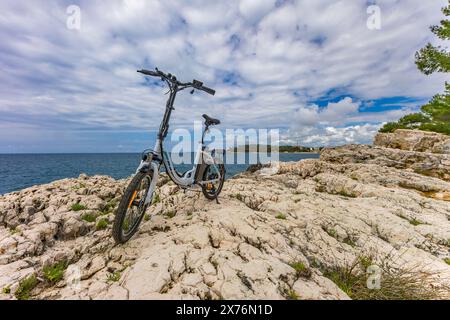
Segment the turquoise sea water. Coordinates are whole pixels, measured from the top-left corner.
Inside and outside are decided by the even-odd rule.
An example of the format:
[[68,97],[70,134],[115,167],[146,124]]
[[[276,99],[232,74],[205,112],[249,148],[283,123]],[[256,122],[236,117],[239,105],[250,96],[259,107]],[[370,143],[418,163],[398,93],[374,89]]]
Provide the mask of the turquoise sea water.
[[[140,154],[128,153],[121,154],[116,153],[112,154],[0,154],[0,194],[3,194],[29,187],[34,185],[48,183],[58,179],[78,177],[82,173],[89,175],[107,175],[117,179],[125,178],[133,174],[139,164],[141,158]],[[279,161],[297,161],[309,158],[318,158],[319,154],[289,153],[283,153],[279,155]],[[226,164],[227,178],[247,169],[249,165],[248,156],[245,164]],[[183,172],[193,167],[191,163],[189,164],[175,165],[178,171]]]

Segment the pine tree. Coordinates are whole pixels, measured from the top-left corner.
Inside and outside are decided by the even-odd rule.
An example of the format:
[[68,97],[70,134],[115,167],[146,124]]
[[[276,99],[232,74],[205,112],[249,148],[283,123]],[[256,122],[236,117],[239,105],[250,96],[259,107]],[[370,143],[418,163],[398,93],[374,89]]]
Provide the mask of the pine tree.
[[[438,132],[450,135],[450,84],[445,83],[445,93],[435,95],[429,103],[421,107],[421,112],[412,114],[405,116],[398,121],[385,124],[380,130],[380,132],[392,132],[399,128],[408,129],[417,129]],[[446,73],[450,72],[450,52],[439,46],[435,47],[429,42],[425,47],[416,52],[416,64],[419,70],[427,76],[435,72],[441,72]],[[442,40],[450,40],[450,20],[441,20],[440,25],[429,28],[435,35]],[[450,15],[450,0],[449,5],[441,10],[446,18]]]
[[[429,42],[427,45],[416,53],[416,63],[420,71],[427,75],[429,75],[435,72],[450,72],[450,53],[446,52],[444,49],[439,46],[435,47]],[[450,20],[443,20],[440,22],[440,26],[432,26],[430,29],[436,36],[442,40],[450,40]],[[450,5],[441,10],[446,17],[450,16]]]

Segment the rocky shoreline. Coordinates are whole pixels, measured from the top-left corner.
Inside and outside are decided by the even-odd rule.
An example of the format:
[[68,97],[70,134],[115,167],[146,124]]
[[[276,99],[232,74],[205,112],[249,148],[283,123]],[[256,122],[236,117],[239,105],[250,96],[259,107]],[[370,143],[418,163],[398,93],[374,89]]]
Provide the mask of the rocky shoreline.
[[[401,298],[424,298],[449,299],[450,275],[450,138],[446,136],[407,130],[397,130],[395,134],[378,134],[374,146],[351,145],[323,150],[320,158],[288,163],[281,163],[240,174],[226,181],[219,204],[205,200],[202,195],[194,191],[182,192],[166,176],[159,181],[156,200],[148,211],[138,234],[127,245],[115,246],[111,237],[111,225],[116,207],[128,180],[117,180],[103,176],[88,177],[83,175],[76,179],[65,179],[0,196],[0,299],[347,299],[396,297],[386,290],[388,283],[400,284],[413,274],[419,282],[412,284],[410,295]],[[371,292],[354,286],[349,289],[343,273],[356,262],[365,268],[352,274],[355,283],[361,279],[367,280],[366,269],[371,266],[381,266],[381,290]]]

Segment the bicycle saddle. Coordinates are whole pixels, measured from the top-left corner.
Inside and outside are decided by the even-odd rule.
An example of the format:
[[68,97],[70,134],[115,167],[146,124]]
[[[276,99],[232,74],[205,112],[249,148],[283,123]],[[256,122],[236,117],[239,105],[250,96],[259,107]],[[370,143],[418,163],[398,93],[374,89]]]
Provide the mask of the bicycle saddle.
[[205,123],[207,126],[214,125],[218,125],[220,124],[220,120],[212,118],[205,114],[203,114],[203,118],[205,119]]

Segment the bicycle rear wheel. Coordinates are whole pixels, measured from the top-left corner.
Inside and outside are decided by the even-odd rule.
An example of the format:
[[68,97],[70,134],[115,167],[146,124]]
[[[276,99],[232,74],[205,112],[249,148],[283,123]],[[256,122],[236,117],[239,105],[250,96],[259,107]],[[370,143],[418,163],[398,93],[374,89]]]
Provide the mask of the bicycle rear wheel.
[[116,213],[112,231],[113,237],[116,243],[121,244],[127,242],[136,232],[143,218],[148,205],[145,204],[145,200],[147,196],[151,182],[152,172],[148,173],[138,172],[133,178],[129,184],[120,202]]
[[212,200],[216,199],[220,193],[222,189],[224,183],[225,177],[225,168],[223,164],[214,165],[216,166],[220,174],[220,180],[216,169],[212,165],[208,165],[205,170],[203,176],[203,182],[214,180],[218,180],[214,182],[209,182],[202,185],[202,190],[203,194],[207,199]]

